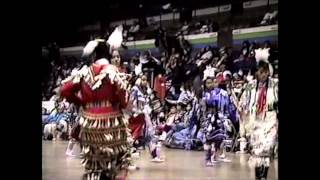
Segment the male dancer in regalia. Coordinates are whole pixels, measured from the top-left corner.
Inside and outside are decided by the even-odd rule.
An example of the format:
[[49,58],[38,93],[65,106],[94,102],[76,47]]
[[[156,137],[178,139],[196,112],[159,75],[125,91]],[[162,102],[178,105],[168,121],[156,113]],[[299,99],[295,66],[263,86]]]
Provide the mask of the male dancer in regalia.
[[252,149],[250,161],[255,167],[255,173],[256,179],[263,180],[267,179],[268,170],[270,165],[270,158],[273,152],[273,149],[276,143],[278,122],[277,115],[278,93],[278,80],[271,78],[272,69],[267,61],[259,61],[256,76],[257,74],[257,79],[253,80],[249,82],[245,89],[240,105],[242,109],[242,114],[245,114],[250,122],[251,126],[250,133],[250,142]]

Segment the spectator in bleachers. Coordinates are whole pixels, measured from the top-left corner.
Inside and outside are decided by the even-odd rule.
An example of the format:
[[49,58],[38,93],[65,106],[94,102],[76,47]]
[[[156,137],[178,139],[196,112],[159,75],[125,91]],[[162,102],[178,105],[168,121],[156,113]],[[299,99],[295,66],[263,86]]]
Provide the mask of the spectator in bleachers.
[[191,53],[192,48],[191,45],[188,40],[185,39],[182,33],[179,33],[178,36],[179,45],[182,52],[180,53],[182,54],[189,57]]
[[200,33],[208,33],[209,32],[209,28],[207,24],[203,24],[200,30]]
[[[179,35],[177,39],[179,43],[178,46],[170,44],[167,37],[161,28],[159,32],[163,33],[160,39],[156,39],[156,43],[161,43],[162,48],[166,50],[161,51],[161,57],[154,57],[149,50],[132,57],[128,71],[128,73],[135,73],[137,76],[144,73],[144,68],[155,69],[155,77],[159,79],[157,86],[166,86],[165,90],[164,88],[154,87],[156,91],[161,92],[161,99],[166,99],[178,101],[179,97],[183,95],[183,91],[180,89],[181,85],[189,81],[196,85],[194,87],[199,98],[203,88],[201,88],[204,70],[208,64],[214,69],[215,69],[214,78],[219,83],[218,87],[225,90],[229,88],[234,91],[238,100],[241,95],[246,81],[246,77],[254,78],[253,76],[256,68],[255,51],[258,47],[255,43],[243,42],[243,46],[240,53],[229,48],[221,48],[219,53],[218,49],[214,49],[208,46],[204,48],[199,52],[193,53],[196,55],[191,57],[191,48],[187,54],[184,50],[188,50],[185,45],[183,35]],[[77,66],[70,63],[67,64],[60,67],[52,63],[54,72],[50,75],[50,79],[48,85],[48,92],[44,92],[44,96],[52,96],[52,91],[66,75],[71,73],[72,68],[78,68],[82,65],[77,64]],[[111,63],[115,64],[119,64],[120,54],[118,51],[114,51],[110,60]],[[161,71],[161,77],[158,78],[156,70],[159,65],[161,70],[167,71],[166,73]],[[264,48],[270,48],[271,44],[265,43]],[[170,47],[172,52],[170,55],[168,49]],[[170,89],[169,92],[165,92],[166,89]],[[177,109],[175,105],[172,110]],[[273,74],[276,78],[277,73]],[[210,22],[206,22],[206,24],[210,24]]]
[[139,32],[140,28],[140,26],[138,22],[136,20],[133,25],[130,27],[129,32],[133,34],[135,34],[135,33]]
[[273,11],[269,10],[264,16],[262,22],[261,20],[260,25],[269,25],[275,23],[277,16],[278,12],[277,10]]
[[242,44],[242,46],[241,53],[245,56],[243,57],[248,57],[249,53],[250,43],[248,41],[244,41]]
[[183,35],[188,35],[189,33],[189,28],[190,28],[188,23],[186,20],[181,28],[181,31]]
[[235,70],[236,71],[242,70],[244,75],[247,75],[250,71],[251,73],[255,72],[256,67],[256,63],[255,59],[250,57],[246,57],[242,54],[241,53],[238,60],[237,58],[234,62]]

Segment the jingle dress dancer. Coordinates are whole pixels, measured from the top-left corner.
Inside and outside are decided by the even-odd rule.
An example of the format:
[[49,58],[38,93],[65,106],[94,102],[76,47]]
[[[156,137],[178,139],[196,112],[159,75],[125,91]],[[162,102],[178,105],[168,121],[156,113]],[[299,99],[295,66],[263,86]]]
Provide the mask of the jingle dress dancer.
[[[126,75],[120,72],[116,66],[110,64],[106,58],[110,52],[110,48],[119,47],[119,43],[114,41],[110,42],[110,37],[108,41],[101,39],[90,41],[84,49],[84,56],[91,56],[94,63],[89,66],[83,66],[79,71],[75,71],[67,79],[63,81],[60,91],[60,95],[69,101],[81,107],[80,118],[79,122],[81,126],[79,137],[84,153],[82,163],[85,169],[84,179],[110,179],[114,180],[120,170],[128,165],[128,159],[127,159],[131,141],[128,127],[128,121],[124,118],[121,110],[126,108],[128,96],[126,92],[127,84]],[[118,27],[113,34],[119,32],[121,27]],[[78,96],[80,91],[81,97]]]

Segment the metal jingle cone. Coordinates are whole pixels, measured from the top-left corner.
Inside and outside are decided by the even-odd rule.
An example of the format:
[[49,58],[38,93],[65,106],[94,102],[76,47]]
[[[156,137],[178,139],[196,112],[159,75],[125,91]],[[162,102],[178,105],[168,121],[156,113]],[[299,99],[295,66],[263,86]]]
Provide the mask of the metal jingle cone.
[[82,125],[83,125],[83,124],[85,120],[82,116],[81,116],[79,120],[79,124]]
[[99,127],[97,128],[102,129],[103,127],[103,119],[100,119],[99,122]]
[[83,127],[87,128],[88,124],[88,119],[84,119],[83,126]]
[[107,142],[109,141],[109,136],[106,134],[104,134],[104,136]]
[[91,129],[93,128],[94,121],[92,119],[91,121],[90,119],[88,128]]
[[99,134],[100,138],[100,142],[103,143],[104,143],[103,134],[101,133]]
[[100,125],[101,119],[96,120],[97,122],[97,124],[96,129],[100,129]]
[[87,140],[89,143],[93,140],[91,140],[91,136],[90,133],[87,133]]
[[86,154],[89,153],[90,149],[89,145],[88,147],[87,145],[84,150],[85,155]]
[[85,127],[89,129],[90,129],[90,125],[91,121],[88,119],[86,120],[87,122]]
[[97,135],[97,142],[100,143],[101,143],[100,134],[101,133],[97,133],[96,137]]
[[94,180],[98,180],[98,173],[95,173],[94,178]]
[[97,129],[98,124],[98,120],[94,120],[93,123],[92,127],[93,129]]
[[82,159],[81,162],[81,164],[85,164],[84,163],[86,160],[87,159]]
[[97,134],[96,133],[92,134],[94,135],[94,142],[97,143],[98,141]]
[[86,158],[82,160],[82,163],[81,161],[82,166],[86,166],[88,162],[88,158],[87,160]]
[[102,133],[98,133],[97,135],[98,139],[98,143],[102,143],[101,134]]
[[80,133],[80,137],[82,141],[87,141],[86,133],[84,131]]
[[102,142],[100,140],[100,135],[97,131],[96,136],[96,142],[98,143]]
[[114,125],[116,128],[119,124],[119,122],[117,116],[114,121],[115,122]]
[[103,134],[104,133],[100,133],[101,141],[103,143],[105,143],[105,138]]
[[109,137],[110,135],[110,141],[114,140],[113,139],[114,133],[112,133],[113,135],[110,134]]
[[106,140],[108,143],[110,141],[110,137],[108,133],[106,136],[105,134]]
[[81,138],[83,138],[81,140],[85,142],[87,141],[87,136],[85,131],[84,130],[81,134]]
[[114,139],[116,140],[120,139],[118,137],[118,131],[115,131],[114,134]]
[[114,118],[110,118],[109,120],[110,124],[110,128],[114,127]]
[[107,118],[106,121],[106,128],[110,128],[110,118]]
[[95,142],[94,138],[94,134],[90,133],[91,141],[93,144]]

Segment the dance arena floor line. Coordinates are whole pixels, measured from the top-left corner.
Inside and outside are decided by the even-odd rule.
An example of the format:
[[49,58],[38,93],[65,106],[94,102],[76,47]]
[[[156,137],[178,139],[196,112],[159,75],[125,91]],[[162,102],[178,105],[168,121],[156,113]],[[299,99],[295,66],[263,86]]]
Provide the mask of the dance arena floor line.
[[[248,167],[247,162],[248,156],[230,153],[226,154],[232,161],[232,163],[221,163],[213,167],[204,167],[204,151],[196,152],[198,151],[189,151],[163,148],[163,154],[167,160],[163,163],[156,163],[150,162],[150,156],[146,149],[138,161],[137,159],[137,164],[141,169],[137,171],[130,172],[128,180],[254,180],[254,169]],[[68,142],[62,141],[53,142],[51,141],[43,141],[42,146],[42,180],[80,180],[83,172],[83,168],[80,163],[79,159],[70,158],[65,156],[65,152]],[[275,160],[271,165],[267,180],[277,180],[277,163]]]

